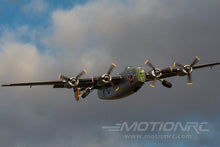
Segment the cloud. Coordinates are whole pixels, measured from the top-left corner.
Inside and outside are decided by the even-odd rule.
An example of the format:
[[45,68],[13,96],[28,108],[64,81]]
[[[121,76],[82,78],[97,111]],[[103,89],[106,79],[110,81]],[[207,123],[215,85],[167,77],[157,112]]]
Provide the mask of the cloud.
[[46,11],[48,7],[46,2],[42,0],[31,0],[30,3],[27,4],[22,7],[23,12],[26,14],[30,15],[30,13],[33,14],[38,14]]
[[31,34],[27,26],[22,26],[13,31],[11,30],[4,30],[4,32],[2,36],[1,35],[0,50],[0,68],[5,70],[1,70],[0,75],[2,79],[6,79],[9,78],[12,80],[24,80],[38,78],[43,75],[45,71],[49,72],[53,65],[53,58],[49,55],[44,55],[39,52],[38,48],[34,44],[30,43],[23,43],[21,37],[28,35],[26,34]]
[[[128,31],[126,26],[129,24],[135,27],[136,23],[135,22],[149,16],[150,18],[152,8],[150,7],[155,7],[155,3],[150,3],[144,7],[140,6],[145,4],[145,1],[132,2],[130,1],[124,5],[120,2],[113,1],[115,2],[103,1],[97,1],[93,2],[87,4],[83,6],[79,5],[70,10],[59,10],[55,11],[52,15],[53,29],[52,35],[48,39],[47,41],[52,41],[55,46],[59,46],[61,48],[72,50],[85,50],[90,47],[90,48],[94,46],[97,47],[109,46],[108,42],[110,42],[114,39],[118,39]],[[72,48],[76,47],[76,49]]]
[[0,61],[1,65],[0,64],[1,69],[5,69],[1,76],[3,77],[6,76],[10,77],[14,80],[17,79],[22,80],[26,80],[27,78],[32,79],[35,77],[38,77],[39,71],[45,69],[43,68],[47,68],[48,64],[50,64],[50,60],[46,57],[42,57],[38,52],[35,46],[34,46],[30,44],[22,44],[18,42],[8,42],[1,45]]

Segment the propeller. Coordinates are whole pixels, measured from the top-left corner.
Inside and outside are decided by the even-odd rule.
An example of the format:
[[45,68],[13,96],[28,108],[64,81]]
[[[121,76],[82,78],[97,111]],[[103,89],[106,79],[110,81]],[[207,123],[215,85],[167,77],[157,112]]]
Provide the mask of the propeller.
[[[105,75],[104,73],[101,77],[102,82],[106,83],[110,83],[112,87],[113,85],[114,87],[114,83],[113,83],[111,74],[114,69],[117,65],[116,64],[112,63],[109,69]],[[119,90],[119,87],[118,87],[114,90],[117,91]]]
[[158,80],[166,87],[171,88],[172,86],[173,85],[169,82],[163,79],[160,79],[161,76],[165,73],[169,73],[173,71],[172,67],[171,66],[168,68],[162,70],[158,68],[156,68],[153,66],[154,65],[150,63],[149,60],[146,60],[145,63],[147,65],[151,68],[152,68],[152,69],[151,73],[154,78],[152,82],[151,81],[150,86],[154,88],[157,80]]
[[83,75],[87,73],[87,72],[84,68],[77,76],[69,77],[71,78],[61,75],[63,74],[59,74],[59,79],[64,81],[68,83],[68,87],[66,88],[73,88],[74,93],[75,97],[75,98],[78,102],[80,96],[81,96],[79,92],[79,88],[77,86],[79,83],[79,78]]
[[77,86],[79,82],[79,78],[83,75],[87,73],[88,72],[84,69],[76,76],[70,77],[70,78],[65,76],[61,74],[59,74],[59,78],[60,80],[64,80],[64,81],[68,82],[69,85],[73,87],[76,87]]
[[193,66],[199,62],[200,60],[200,58],[196,56],[195,57],[195,58],[191,64],[189,65],[184,65],[174,62],[173,66],[176,67],[176,66],[182,68],[182,70],[188,77],[188,81],[187,85],[192,85],[192,78],[191,74],[193,70]]
[[[103,74],[101,77],[102,82],[106,83],[110,83],[112,87],[113,85],[114,87],[114,83],[112,82],[112,78],[111,74],[114,69],[117,65],[113,63],[112,63],[106,74]],[[84,91],[82,95],[82,98],[85,98],[91,91],[94,87],[94,86],[90,87],[87,87]],[[114,90],[117,91],[119,90],[119,87],[118,87]],[[93,78],[92,76],[92,80],[93,82]]]

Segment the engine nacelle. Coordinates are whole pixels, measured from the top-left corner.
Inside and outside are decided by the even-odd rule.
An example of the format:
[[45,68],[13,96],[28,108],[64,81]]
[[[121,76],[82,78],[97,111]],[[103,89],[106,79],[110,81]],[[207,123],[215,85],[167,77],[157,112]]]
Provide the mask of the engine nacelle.
[[193,70],[192,66],[190,65],[184,65],[183,68],[179,68],[178,71],[178,73],[176,73],[180,76],[184,76],[188,74],[191,74]]
[[68,81],[64,83],[64,87],[68,89],[71,89],[72,87],[73,86],[69,84],[69,81]]
[[112,79],[111,75],[105,74],[101,76],[102,82],[106,83],[110,83],[112,80]]
[[90,94],[88,93],[90,93],[92,88],[89,87],[85,89],[81,97],[84,98]]
[[163,80],[162,83],[162,85],[168,88],[171,88],[172,86],[173,85],[169,82],[165,80]]
[[79,80],[75,77],[71,77],[70,80],[66,81],[64,85],[64,87],[69,89],[77,86],[79,82]]

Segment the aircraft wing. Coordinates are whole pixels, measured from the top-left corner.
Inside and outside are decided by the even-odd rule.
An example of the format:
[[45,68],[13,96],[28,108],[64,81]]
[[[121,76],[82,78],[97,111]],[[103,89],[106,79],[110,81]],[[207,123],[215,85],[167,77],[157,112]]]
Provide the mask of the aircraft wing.
[[62,85],[65,84],[61,81],[43,81],[41,82],[27,82],[19,83],[5,84],[1,86],[5,87],[20,86],[31,86],[29,87],[35,86],[50,85],[54,85],[54,86],[58,85]]
[[220,65],[220,62],[215,63],[205,64],[194,66],[193,69],[197,69],[207,67],[211,67],[212,69],[213,66]]
[[[6,84],[2,85],[2,87],[6,87],[23,86],[31,86],[29,87],[36,86],[41,86],[52,85],[54,89],[55,88],[65,88],[64,86],[66,82],[67,81],[58,80],[60,81],[48,81],[32,82],[28,82],[16,83]],[[89,78],[79,79],[79,84],[76,86],[83,90],[84,89],[88,87],[94,86],[94,89],[97,89],[103,87],[108,87],[112,85],[108,83],[104,84],[105,83],[99,84],[100,81],[101,83],[101,78],[99,77],[91,77],[93,78]],[[112,82],[115,84],[119,82],[122,78],[121,76],[112,76]]]
[[[169,69],[162,70],[162,76],[159,78],[166,78],[170,77],[177,76],[180,71],[181,73],[181,69],[177,68],[175,68],[171,70]],[[191,67],[194,69],[198,69],[208,67],[212,68],[213,66],[220,65],[220,62],[215,62],[217,63],[203,64]]]
[[[118,75],[116,76],[112,76],[110,75],[113,70],[116,66],[113,62],[105,75],[104,73],[103,75],[99,77],[83,78],[79,78],[83,75],[87,73],[88,72],[84,69],[76,76],[71,77],[67,77],[61,74],[59,74],[59,81],[47,81],[35,82],[15,83],[1,85],[4,87],[21,86],[28,86],[32,87],[33,86],[37,86],[52,85],[54,89],[55,88],[66,88],[70,89],[72,88],[74,92],[75,98],[78,102],[80,96],[81,97],[84,98],[89,94],[92,89],[99,89],[103,87],[108,87],[113,86],[123,80],[122,76]],[[80,91],[85,91],[81,94],[80,95]],[[118,90],[119,89],[118,87],[114,90]]]
[[164,79],[166,78],[176,76],[182,76],[187,75],[188,79],[188,85],[192,85],[192,78],[191,74],[194,69],[198,69],[208,67],[212,68],[213,66],[220,65],[220,62],[212,63],[207,64],[195,65],[198,61],[200,61],[199,57],[195,56],[195,58],[191,64],[184,65],[174,62],[174,64],[173,66],[178,68],[172,68],[171,66],[168,68],[161,70],[157,68],[154,67],[149,61],[150,60],[146,60],[145,63],[146,64],[153,69],[151,70],[153,71],[148,72],[146,76],[146,82],[148,81],[152,81],[150,85],[151,87],[155,87],[155,84],[157,80],[160,80],[165,87],[171,88],[172,86],[172,84]]

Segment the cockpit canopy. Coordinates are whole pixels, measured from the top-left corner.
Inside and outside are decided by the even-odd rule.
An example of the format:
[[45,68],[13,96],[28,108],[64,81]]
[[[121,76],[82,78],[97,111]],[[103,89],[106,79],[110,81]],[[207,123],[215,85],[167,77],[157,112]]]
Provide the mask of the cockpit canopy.
[[131,73],[137,76],[138,80],[138,81],[143,82],[147,81],[146,80],[146,73],[144,69],[140,67],[126,67],[124,72],[127,73],[125,74]]

